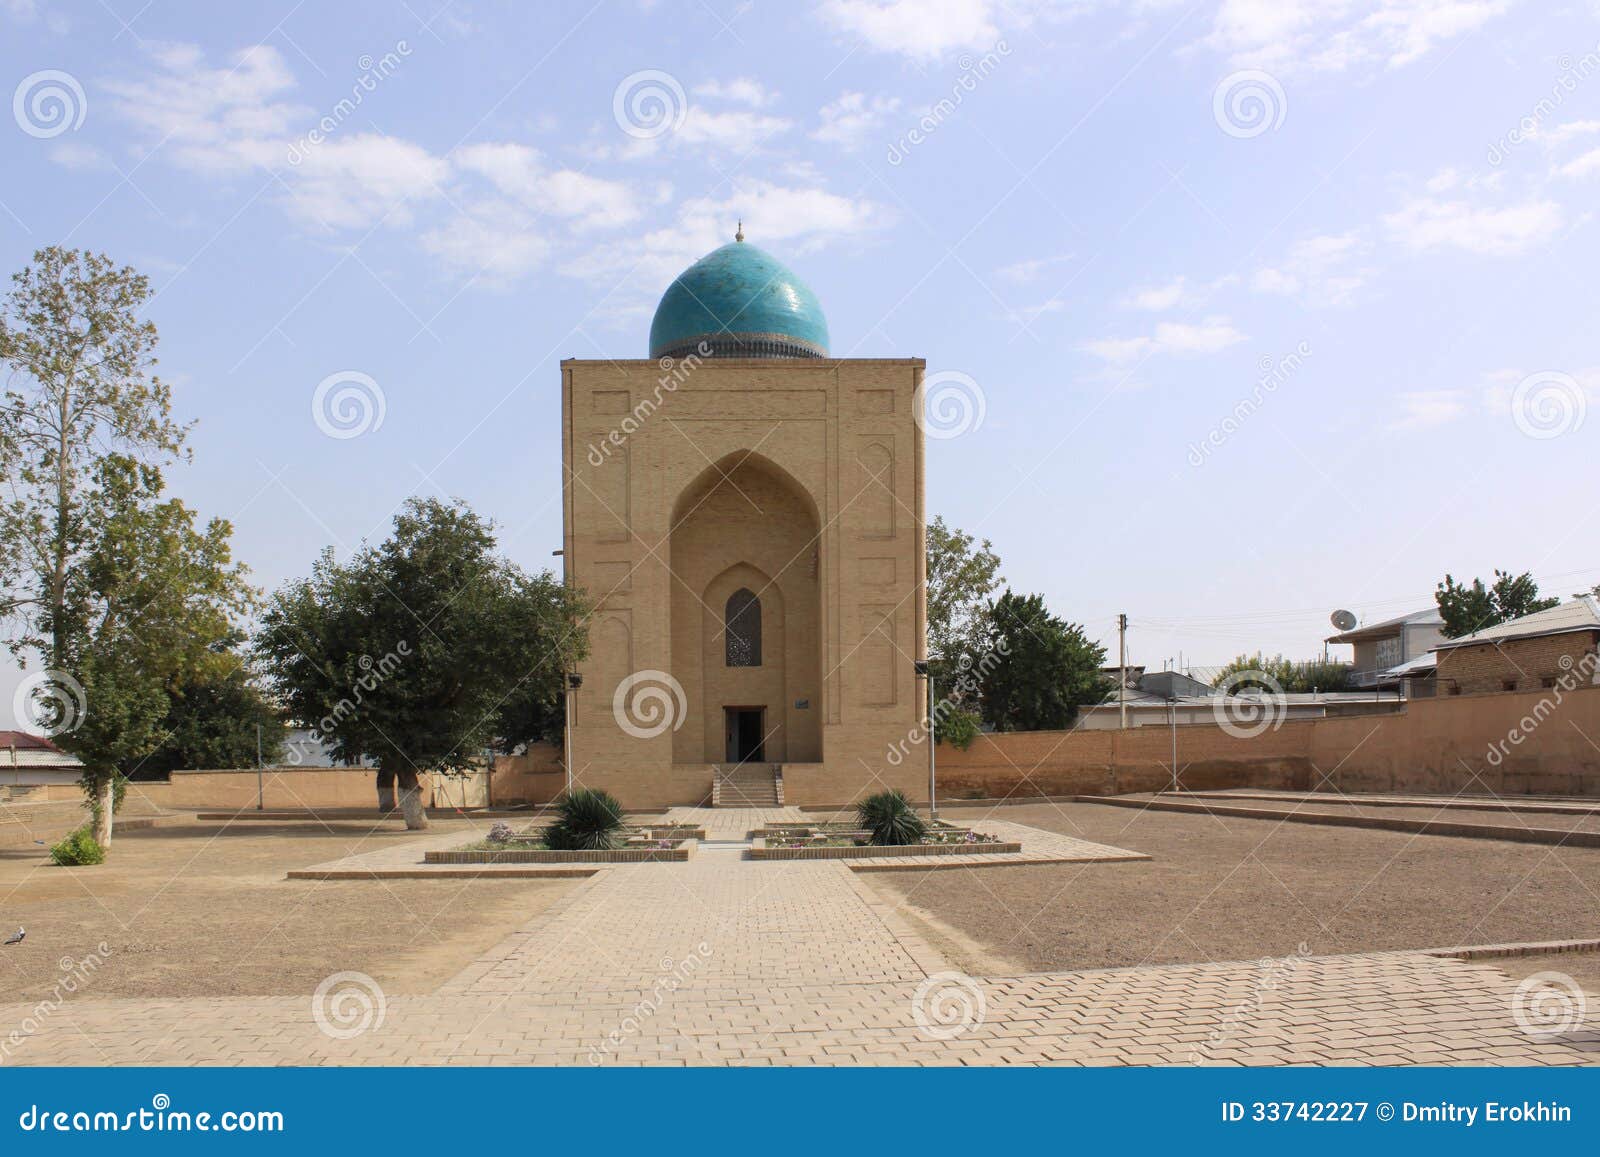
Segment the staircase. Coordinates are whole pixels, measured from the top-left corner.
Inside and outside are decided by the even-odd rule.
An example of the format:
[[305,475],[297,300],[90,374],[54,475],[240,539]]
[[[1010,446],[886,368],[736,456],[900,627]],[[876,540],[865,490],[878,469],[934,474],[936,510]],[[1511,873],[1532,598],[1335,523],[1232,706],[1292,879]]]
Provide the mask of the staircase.
[[760,763],[744,763],[733,765],[715,765],[712,803],[712,807],[775,808],[783,806],[782,771],[780,764]]

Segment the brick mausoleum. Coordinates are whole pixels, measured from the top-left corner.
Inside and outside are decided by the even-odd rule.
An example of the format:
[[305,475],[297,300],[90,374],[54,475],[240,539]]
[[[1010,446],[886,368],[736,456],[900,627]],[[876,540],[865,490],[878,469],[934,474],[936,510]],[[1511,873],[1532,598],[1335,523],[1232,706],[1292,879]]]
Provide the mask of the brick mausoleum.
[[649,359],[563,361],[564,556],[567,576],[597,603],[570,730],[574,775],[583,786],[605,787],[631,808],[704,802],[717,780],[749,802],[830,802],[854,798],[865,785],[915,788],[926,781],[921,759],[889,758],[920,725],[922,694],[913,662],[925,655],[924,454],[917,412],[924,365],[920,359],[830,358],[826,322],[815,296],[796,276],[741,233],[686,270],[665,292],[651,327]]

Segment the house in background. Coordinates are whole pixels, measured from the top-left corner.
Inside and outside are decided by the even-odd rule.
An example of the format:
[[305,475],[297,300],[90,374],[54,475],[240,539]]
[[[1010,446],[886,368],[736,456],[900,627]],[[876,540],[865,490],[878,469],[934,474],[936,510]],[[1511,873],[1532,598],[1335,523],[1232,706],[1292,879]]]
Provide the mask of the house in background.
[[[1335,716],[1393,713],[1404,708],[1397,696],[1378,697],[1371,692],[1304,692],[1270,696],[1249,692],[1224,698],[1212,685],[1175,670],[1144,673],[1136,682],[1130,678],[1125,701],[1128,728],[1157,725],[1217,724],[1222,718],[1259,711],[1278,722]],[[1103,703],[1080,707],[1074,730],[1113,730],[1120,729],[1124,704],[1115,688]]]
[[1352,644],[1354,652],[1348,685],[1351,689],[1359,690],[1398,686],[1404,677],[1395,673],[1395,669],[1429,653],[1436,646],[1444,641],[1442,618],[1436,606],[1406,615],[1353,629],[1326,638],[1326,644]]
[[26,787],[56,784],[72,784],[78,782],[84,766],[77,757],[60,749],[49,740],[26,732],[0,730],[0,787]]
[[1451,695],[1540,690],[1563,686],[1571,688],[1593,685],[1600,670],[1600,601],[1593,595],[1584,595],[1557,606],[1436,645],[1438,694]]

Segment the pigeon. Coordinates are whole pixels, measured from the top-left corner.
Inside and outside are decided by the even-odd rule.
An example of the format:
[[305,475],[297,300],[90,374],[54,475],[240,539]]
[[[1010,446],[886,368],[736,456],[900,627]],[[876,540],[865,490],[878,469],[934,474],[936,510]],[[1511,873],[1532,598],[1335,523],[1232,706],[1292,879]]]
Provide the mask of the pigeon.
[[24,940],[26,933],[25,928],[19,927],[16,933],[3,942],[7,946],[20,943]]

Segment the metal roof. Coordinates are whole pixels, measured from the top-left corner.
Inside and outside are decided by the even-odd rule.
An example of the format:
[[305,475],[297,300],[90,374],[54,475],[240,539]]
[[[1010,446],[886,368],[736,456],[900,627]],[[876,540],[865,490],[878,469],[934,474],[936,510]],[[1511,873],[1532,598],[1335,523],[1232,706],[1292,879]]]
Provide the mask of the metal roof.
[[1585,631],[1600,631],[1600,601],[1593,595],[1583,595],[1552,608],[1492,626],[1465,636],[1443,642],[1432,649],[1439,651],[1508,640]]
[[77,757],[62,750],[45,738],[21,731],[0,731],[0,769],[16,767],[34,767],[79,768],[83,766]]
[[1443,622],[1439,609],[1436,606],[1372,624],[1359,626],[1349,631],[1325,638],[1326,643],[1350,643],[1399,634],[1404,627],[1411,625],[1427,625],[1442,626]]

